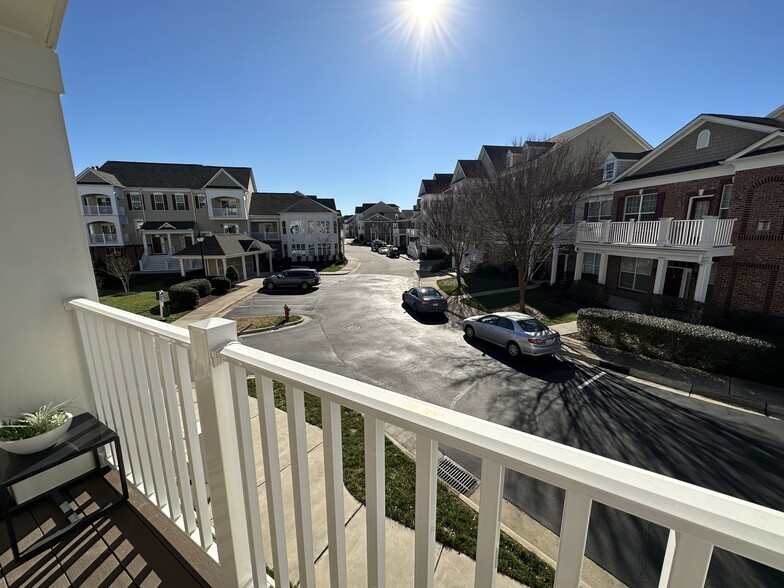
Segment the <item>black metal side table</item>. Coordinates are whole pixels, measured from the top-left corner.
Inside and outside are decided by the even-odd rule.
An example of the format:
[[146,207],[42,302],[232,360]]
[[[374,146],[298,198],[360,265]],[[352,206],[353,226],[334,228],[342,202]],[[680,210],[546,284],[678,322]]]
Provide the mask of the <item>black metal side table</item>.
[[[61,540],[64,535],[84,526],[103,515],[110,508],[128,499],[128,490],[119,438],[115,432],[89,413],[74,416],[70,427],[64,437],[52,448],[28,455],[19,455],[0,450],[0,511],[6,526],[13,554],[16,561],[33,555]],[[57,503],[64,515],[68,518],[69,524],[39,540],[20,553],[12,521],[12,515],[46,495],[40,495],[19,504],[14,504],[9,491],[10,486],[82,455],[92,452],[95,466],[92,470],[49,491],[48,495]],[[59,490],[102,469],[98,453],[99,448],[110,443],[114,443],[114,450],[123,493],[117,495],[117,499],[88,515],[80,516],[74,512]]]

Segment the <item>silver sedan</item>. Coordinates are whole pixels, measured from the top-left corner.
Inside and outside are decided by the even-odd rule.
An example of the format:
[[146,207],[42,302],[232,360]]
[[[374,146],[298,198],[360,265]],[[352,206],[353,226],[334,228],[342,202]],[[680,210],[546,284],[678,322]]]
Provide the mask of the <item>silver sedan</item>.
[[517,312],[500,312],[491,314],[473,316],[463,320],[463,329],[466,337],[470,339],[476,337],[506,348],[512,358],[522,355],[536,356],[553,354],[561,349],[560,335],[546,326],[537,319],[529,315]]

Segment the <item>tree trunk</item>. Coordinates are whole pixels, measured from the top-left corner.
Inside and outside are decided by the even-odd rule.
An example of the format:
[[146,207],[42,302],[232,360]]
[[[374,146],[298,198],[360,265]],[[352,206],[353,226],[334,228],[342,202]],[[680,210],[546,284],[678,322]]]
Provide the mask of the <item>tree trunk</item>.
[[526,286],[528,281],[527,278],[527,267],[523,267],[524,264],[516,265],[518,273],[519,301],[519,311],[523,313],[527,313],[525,299]]
[[462,278],[461,265],[462,259],[459,255],[454,255],[456,269],[457,291],[458,295],[462,293]]

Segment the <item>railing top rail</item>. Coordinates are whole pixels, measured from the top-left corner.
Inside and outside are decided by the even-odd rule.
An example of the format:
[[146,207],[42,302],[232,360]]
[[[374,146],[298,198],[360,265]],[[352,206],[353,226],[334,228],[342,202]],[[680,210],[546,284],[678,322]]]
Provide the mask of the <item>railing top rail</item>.
[[84,298],[76,298],[65,301],[66,308],[80,310],[105,319],[113,321],[144,332],[166,338],[171,341],[188,345],[190,344],[190,337],[187,329],[158,321],[115,308]]
[[433,438],[448,445],[497,462],[505,466],[556,486],[582,493],[597,501],[669,528],[685,532],[721,547],[779,569],[784,569],[784,513],[741,500],[470,416],[248,347],[233,341],[214,354],[218,357],[347,407]]

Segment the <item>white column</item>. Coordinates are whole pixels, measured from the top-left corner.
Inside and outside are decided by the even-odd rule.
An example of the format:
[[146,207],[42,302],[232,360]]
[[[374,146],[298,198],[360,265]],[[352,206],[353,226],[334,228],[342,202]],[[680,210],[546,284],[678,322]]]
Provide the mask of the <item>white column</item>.
[[707,289],[709,282],[712,267],[714,262],[710,259],[699,264],[697,279],[695,289],[694,300],[698,302],[705,302],[707,293]]
[[657,266],[653,290],[653,294],[661,295],[663,291],[664,284],[666,273],[668,263],[666,259],[659,258],[657,261]]
[[606,284],[606,278],[608,263],[609,254],[605,253],[600,253],[600,260],[598,280],[598,284]]
[[181,257],[178,261],[179,261],[180,270],[181,276],[185,277],[185,272],[183,260]]
[[269,252],[268,256],[269,262],[269,271],[272,272],[273,272],[273,256],[272,252]]
[[574,274],[574,280],[576,281],[581,279],[584,257],[584,251],[577,251],[576,258]]
[[703,218],[702,229],[698,246],[701,249],[709,249],[715,246],[715,236],[718,217],[714,216],[706,216]]
[[247,280],[246,258],[247,257],[243,255],[241,259],[242,259],[243,276],[243,280]]
[[213,363],[211,352],[237,340],[236,323],[225,319],[213,318],[189,325],[191,342],[193,374],[200,413],[200,423],[204,440],[205,462],[213,512],[216,538],[224,585],[243,586],[252,579],[252,572],[246,510],[241,481],[240,451],[232,399],[231,366],[226,362]]
[[610,235],[611,221],[607,220],[602,220],[601,223],[599,243],[610,243]]
[[223,272],[222,275],[225,276],[226,274],[227,269],[227,265],[226,258],[225,257],[220,260],[223,268]]
[[660,218],[660,224],[658,236],[656,246],[666,246],[670,245],[670,233],[671,223],[674,218],[668,217],[666,218]]
[[632,220],[627,221],[627,225],[626,242],[627,245],[632,243],[634,238],[635,223],[634,219],[630,219]]
[[557,267],[558,261],[559,245],[555,245],[553,248],[551,264],[550,279],[550,283],[551,285],[555,283],[557,275]]

